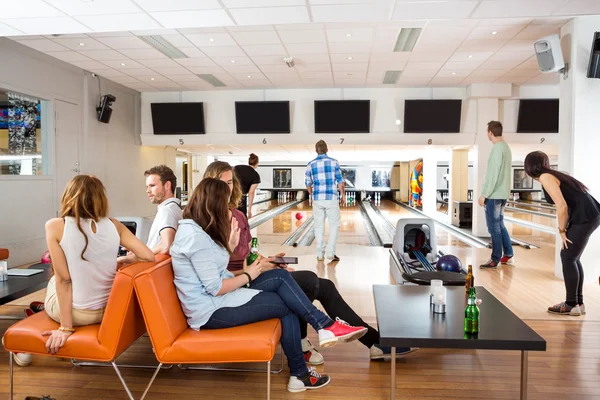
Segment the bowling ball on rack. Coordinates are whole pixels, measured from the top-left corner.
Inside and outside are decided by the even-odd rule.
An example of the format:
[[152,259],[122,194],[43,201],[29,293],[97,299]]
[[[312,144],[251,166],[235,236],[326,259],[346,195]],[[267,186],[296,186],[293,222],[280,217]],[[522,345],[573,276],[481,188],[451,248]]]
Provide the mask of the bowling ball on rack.
[[49,251],[46,251],[43,255],[40,262],[43,264],[50,264],[52,263]]
[[446,254],[438,259],[435,265],[438,271],[459,272],[463,271],[462,270],[462,264],[460,260],[455,256],[450,254]]
[[303,219],[303,214],[299,212],[295,214],[295,216],[296,220],[299,220]]

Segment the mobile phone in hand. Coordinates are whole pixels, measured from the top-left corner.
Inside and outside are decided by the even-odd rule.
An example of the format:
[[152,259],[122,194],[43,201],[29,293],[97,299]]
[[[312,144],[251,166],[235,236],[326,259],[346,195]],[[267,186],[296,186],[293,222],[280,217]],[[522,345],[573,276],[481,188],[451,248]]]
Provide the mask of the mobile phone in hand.
[[271,262],[274,264],[298,264],[298,258],[296,257],[277,257]]

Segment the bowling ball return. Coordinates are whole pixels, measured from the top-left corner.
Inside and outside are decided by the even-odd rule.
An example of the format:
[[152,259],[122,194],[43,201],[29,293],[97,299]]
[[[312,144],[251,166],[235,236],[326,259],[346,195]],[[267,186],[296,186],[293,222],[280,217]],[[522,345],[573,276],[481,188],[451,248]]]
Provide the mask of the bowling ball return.
[[452,271],[439,271],[436,267],[437,261],[446,254],[438,250],[435,241],[435,222],[429,218],[412,218],[400,219],[397,224],[393,244],[390,250],[390,268],[395,281],[400,284],[430,285],[431,280],[436,279],[442,280],[445,286],[460,286],[465,284],[466,271],[461,268],[460,272]]

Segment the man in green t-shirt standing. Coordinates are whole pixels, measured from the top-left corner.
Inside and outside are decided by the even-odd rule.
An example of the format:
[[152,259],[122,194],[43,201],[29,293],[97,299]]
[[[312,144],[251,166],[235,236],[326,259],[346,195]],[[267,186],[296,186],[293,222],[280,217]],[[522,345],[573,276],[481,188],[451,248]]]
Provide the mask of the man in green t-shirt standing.
[[482,192],[479,198],[479,205],[485,208],[487,227],[491,237],[492,245],[492,253],[491,258],[487,263],[480,265],[480,268],[496,268],[499,263],[506,264],[514,263],[514,254],[510,238],[504,223],[504,211],[511,187],[511,176],[512,152],[502,136],[503,128],[499,121],[489,121],[487,128],[487,137],[494,144],[489,157]]

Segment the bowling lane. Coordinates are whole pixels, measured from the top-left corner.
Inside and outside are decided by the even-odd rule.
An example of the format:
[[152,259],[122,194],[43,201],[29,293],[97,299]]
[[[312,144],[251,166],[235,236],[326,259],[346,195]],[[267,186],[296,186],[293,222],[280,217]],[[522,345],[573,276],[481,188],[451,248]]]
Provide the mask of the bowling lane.
[[[510,236],[523,241],[542,247],[550,246],[554,247],[555,243],[555,235],[517,224],[506,221],[504,221]],[[505,210],[505,216],[521,220],[551,227],[556,227],[556,219],[527,213],[509,210]]]
[[[270,244],[275,244],[280,245],[294,232],[309,218],[312,216],[312,208],[309,204],[308,200],[307,200],[287,210],[271,219],[266,221],[257,227],[257,234],[261,243]],[[276,207],[281,204],[286,204],[282,202],[279,203],[276,199],[271,207],[272,208]],[[302,218],[298,221],[296,217],[297,212],[301,214]]]
[[261,203],[253,205],[252,208],[252,215],[255,216],[271,209],[281,204],[277,199],[272,199],[269,201],[261,202]]
[[[359,207],[355,202],[355,205],[349,206],[341,206],[340,209],[341,215],[340,228],[337,241],[338,244],[346,244],[370,246],[370,243],[367,231],[365,226],[365,222]],[[328,224],[326,224],[325,231],[325,238],[327,238],[329,234]]]
[[[373,203],[390,222],[395,226],[397,225],[397,221],[402,218],[410,218],[421,217],[421,215],[415,213],[405,208],[390,200],[382,200],[380,204]],[[436,227],[436,245],[439,246],[466,247],[470,247],[469,245],[459,240],[453,235],[452,235],[445,229],[444,229],[438,224]]]

